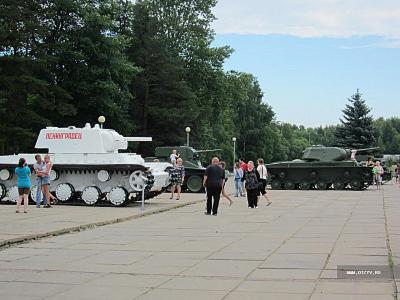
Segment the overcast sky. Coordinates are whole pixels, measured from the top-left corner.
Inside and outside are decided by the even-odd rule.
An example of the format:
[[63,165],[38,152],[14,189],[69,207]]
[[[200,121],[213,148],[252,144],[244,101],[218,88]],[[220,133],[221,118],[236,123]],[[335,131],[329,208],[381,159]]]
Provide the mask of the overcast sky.
[[219,0],[214,12],[218,20],[212,25],[217,34],[215,45],[230,45],[236,50],[225,66],[227,70],[231,69],[253,73],[258,78],[265,94],[265,101],[273,107],[278,120],[288,122],[313,126],[337,123],[347,99],[359,88],[373,111],[375,117],[399,116],[400,112],[399,98],[400,86],[398,82],[400,73],[400,0],[287,0],[273,1],[249,0],[245,1],[233,0]]

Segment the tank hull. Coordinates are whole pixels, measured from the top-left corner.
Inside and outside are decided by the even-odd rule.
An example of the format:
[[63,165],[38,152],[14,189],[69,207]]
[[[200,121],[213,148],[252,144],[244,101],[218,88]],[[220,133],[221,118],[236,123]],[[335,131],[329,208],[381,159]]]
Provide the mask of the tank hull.
[[269,174],[269,181],[273,189],[318,189],[323,190],[330,189],[343,190],[345,189],[360,190],[364,189],[372,183],[372,168],[359,166],[356,162],[352,161],[334,162],[310,162],[298,161],[296,162],[285,162],[269,164],[267,167]]
[[[92,205],[101,203],[118,206],[140,199],[144,189],[146,199],[154,197],[169,186],[169,173],[165,170],[168,166],[161,163],[147,166],[139,155],[128,153],[110,153],[108,154],[51,154],[50,157],[54,164],[52,169],[50,191],[59,199],[59,203],[76,203]],[[0,180],[0,200],[16,202],[16,189],[17,179],[14,173],[16,163],[21,157],[25,158],[32,171],[31,180],[32,184],[31,199],[36,200],[36,177],[33,172],[34,154],[21,154],[0,157]]]

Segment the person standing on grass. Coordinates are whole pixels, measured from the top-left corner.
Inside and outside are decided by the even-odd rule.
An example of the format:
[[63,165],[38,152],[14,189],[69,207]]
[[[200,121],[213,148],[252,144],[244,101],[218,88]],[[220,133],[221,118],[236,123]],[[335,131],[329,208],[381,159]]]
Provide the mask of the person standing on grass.
[[245,181],[245,186],[247,193],[248,204],[248,208],[258,208],[258,203],[257,203],[259,192],[260,175],[254,167],[254,162],[249,160],[248,164],[248,168],[245,172],[243,177],[242,180]]
[[268,172],[267,173],[267,169],[262,158],[259,158],[257,162],[258,163],[257,170],[260,176],[260,183],[261,181],[262,185],[260,185],[260,192],[263,197],[267,200],[267,206],[269,206],[272,202],[267,195],[266,189]]
[[203,185],[206,189],[207,193],[207,202],[205,215],[211,215],[216,216],[218,212],[219,201],[223,185],[224,177],[224,173],[222,169],[219,165],[219,160],[216,156],[212,160],[212,164],[206,168],[204,177],[203,181]]
[[16,206],[16,213],[20,213],[20,207],[22,202],[23,202],[24,208],[24,213],[28,213],[28,205],[29,205],[28,201],[28,197],[30,190],[31,186],[31,182],[30,177],[31,173],[30,169],[27,165],[26,161],[24,158],[20,158],[19,161],[18,166],[15,170],[15,174],[16,174],[18,178],[17,181],[18,192],[19,194]]
[[[36,195],[36,208],[40,208],[41,199],[42,195],[42,187],[43,177],[45,176],[43,172],[46,165],[42,160],[41,155],[37,154],[35,156],[36,162],[33,167],[36,175],[36,188],[37,186]],[[47,198],[45,194],[43,194],[43,203],[45,207],[47,204]]]

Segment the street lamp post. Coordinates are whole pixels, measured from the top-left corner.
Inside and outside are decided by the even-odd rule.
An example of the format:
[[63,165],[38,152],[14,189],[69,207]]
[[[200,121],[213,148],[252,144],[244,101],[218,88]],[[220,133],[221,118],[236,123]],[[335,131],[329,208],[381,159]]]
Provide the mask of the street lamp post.
[[189,136],[191,129],[190,127],[186,127],[185,129],[187,136],[187,147],[189,147]]
[[232,137],[233,145],[233,171],[235,170],[236,152],[235,154],[236,150],[236,139],[237,141],[236,137]]
[[104,116],[100,116],[98,117],[98,121],[100,124],[100,128],[103,129],[103,124],[104,124],[106,119],[105,118]]

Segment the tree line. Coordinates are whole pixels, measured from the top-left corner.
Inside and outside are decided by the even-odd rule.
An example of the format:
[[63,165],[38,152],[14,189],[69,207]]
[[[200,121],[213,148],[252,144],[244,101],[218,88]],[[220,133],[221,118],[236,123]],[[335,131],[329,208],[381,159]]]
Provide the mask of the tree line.
[[[215,19],[212,10],[218,0],[139,0],[135,1],[121,0],[4,0],[0,2],[0,154],[32,152],[38,132],[46,126],[83,126],[86,122],[95,123],[100,115],[106,115],[106,127],[115,129],[125,136],[153,136],[153,142],[132,145],[133,150],[145,155],[153,155],[154,147],[162,145],[181,145],[185,143],[185,128],[189,125],[191,145],[199,149],[221,148],[222,156],[229,161],[232,157],[232,137],[237,137],[237,155],[251,160],[261,156],[268,161],[286,160],[300,157],[303,149],[311,144],[344,145],[342,140],[338,139],[338,131],[347,134],[342,125],[316,128],[308,128],[278,122],[272,109],[263,99],[263,93],[257,80],[252,74],[236,71],[224,71],[223,64],[233,51],[229,46],[219,47],[211,46],[215,35],[210,25]],[[400,152],[399,119],[377,119],[368,130],[373,132],[374,141],[366,140],[361,143],[379,144],[387,152]]]

